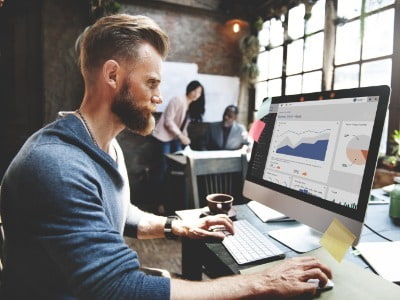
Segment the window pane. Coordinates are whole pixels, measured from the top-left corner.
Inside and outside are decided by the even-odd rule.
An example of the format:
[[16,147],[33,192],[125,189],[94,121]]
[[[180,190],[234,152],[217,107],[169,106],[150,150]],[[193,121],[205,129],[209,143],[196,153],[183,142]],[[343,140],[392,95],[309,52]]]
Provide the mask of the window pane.
[[287,61],[286,68],[286,75],[290,75],[302,72],[303,58],[303,48],[304,40],[300,39],[288,45]]
[[365,8],[366,12],[369,12],[373,10],[393,4],[396,1],[394,0],[378,0],[380,1],[374,0],[366,0]]
[[317,71],[315,72],[307,73],[303,75],[303,85],[302,92],[305,93],[321,91],[322,72],[321,71]]
[[259,53],[257,60],[258,70],[259,68],[259,74],[257,80],[259,81],[268,79],[268,61],[269,53],[270,52],[267,51]]
[[270,80],[268,83],[268,97],[279,96],[281,96],[281,86],[282,80],[280,79],[276,79],[274,80]]
[[391,84],[392,59],[385,59],[381,60],[372,62],[364,63],[361,66],[361,87],[385,84],[390,86]]
[[309,34],[323,29],[324,28],[325,16],[325,0],[318,0],[314,5],[312,9],[311,16],[311,18],[307,21],[306,28],[306,33]]
[[283,52],[283,47],[280,47],[273,49],[270,51],[269,64],[269,78],[274,78],[282,76],[282,72]]
[[342,26],[337,27],[336,41],[335,58],[335,63],[336,65],[360,60],[360,44],[361,46],[360,37],[360,20],[355,20],[357,21],[350,22]]
[[270,21],[267,21],[263,23],[263,27],[259,32],[258,34],[259,42],[261,46],[265,46],[269,45],[270,41]]
[[304,4],[301,4],[289,10],[288,23],[288,34],[292,39],[296,39],[302,37],[304,34],[304,17],[305,11]]
[[300,94],[302,89],[302,75],[294,75],[296,76],[291,76],[286,78],[286,89],[285,94],[288,95],[296,94]]
[[334,89],[338,89],[353,88],[358,87],[359,81],[359,64],[354,64],[356,65],[352,65],[341,67],[336,68],[335,71]]
[[305,42],[304,59],[304,63],[303,70],[306,71],[322,68],[323,56],[323,42],[324,36],[323,31],[319,33],[311,36],[307,38]]
[[264,82],[259,82],[255,84],[255,107],[257,108],[261,105],[262,101],[266,96],[267,98],[267,89],[268,85],[266,81],[262,81]]
[[284,38],[284,29],[280,20],[273,19],[271,20],[270,35],[270,39],[271,45],[276,46],[283,44]]
[[393,40],[394,18],[394,9],[390,9],[379,13],[375,14],[365,18],[365,30],[364,39],[362,59],[366,59],[387,55],[393,54]]
[[339,17],[343,17],[349,19],[359,16],[360,16],[361,12],[361,10],[362,0],[338,0],[338,15]]

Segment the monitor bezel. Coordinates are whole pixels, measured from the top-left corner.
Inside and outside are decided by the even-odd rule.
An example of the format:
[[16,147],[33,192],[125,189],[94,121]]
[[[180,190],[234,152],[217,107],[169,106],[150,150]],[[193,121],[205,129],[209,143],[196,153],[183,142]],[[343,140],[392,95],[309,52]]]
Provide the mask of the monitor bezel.
[[[243,191],[244,197],[261,202],[268,202],[269,206],[274,206],[274,203],[253,198],[258,198],[248,189],[255,188],[254,184],[288,196],[297,200],[327,211],[337,216],[342,216],[360,223],[364,221],[378,156],[380,142],[390,96],[390,87],[384,86],[378,86],[326,91],[312,93],[273,97],[271,103],[274,104],[294,102],[302,102],[326,99],[336,99],[371,96],[378,96],[379,98],[372,132],[370,145],[367,158],[358,201],[357,209],[351,208],[322,199],[318,197],[302,193],[268,181],[252,176],[250,171],[253,163],[255,154],[257,151],[258,143],[254,142],[252,153],[249,163],[248,170]],[[283,205],[276,205],[274,208],[291,217],[297,219],[295,215],[290,215]],[[268,193],[272,196],[276,193]]]

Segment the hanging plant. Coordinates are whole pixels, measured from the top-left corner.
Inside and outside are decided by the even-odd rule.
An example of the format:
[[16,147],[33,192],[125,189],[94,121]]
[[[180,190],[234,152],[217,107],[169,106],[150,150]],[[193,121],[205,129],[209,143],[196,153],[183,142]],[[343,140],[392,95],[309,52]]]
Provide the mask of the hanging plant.
[[97,19],[108,15],[115,14],[119,12],[121,8],[121,4],[117,1],[111,0],[90,0],[90,11],[92,16],[94,20],[98,20]]
[[260,47],[259,41],[257,36],[253,35],[250,35],[243,38],[240,43],[240,48],[243,54],[242,59],[242,76],[245,81],[249,82],[253,82],[257,77],[259,73],[258,67],[255,61],[257,57]]

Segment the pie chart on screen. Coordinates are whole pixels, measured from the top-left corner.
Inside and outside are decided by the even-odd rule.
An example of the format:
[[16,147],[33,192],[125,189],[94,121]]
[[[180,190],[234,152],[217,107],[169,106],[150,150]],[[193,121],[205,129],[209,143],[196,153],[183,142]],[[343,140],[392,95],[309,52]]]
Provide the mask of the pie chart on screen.
[[355,165],[365,165],[368,154],[368,150],[370,141],[370,137],[366,135],[360,135],[358,136],[354,136],[349,142],[346,148],[346,154],[351,163]]

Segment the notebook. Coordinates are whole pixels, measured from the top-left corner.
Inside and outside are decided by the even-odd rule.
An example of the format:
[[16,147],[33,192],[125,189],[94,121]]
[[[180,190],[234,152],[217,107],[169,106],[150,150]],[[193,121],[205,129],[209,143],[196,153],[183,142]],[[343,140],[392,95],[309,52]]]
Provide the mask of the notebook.
[[390,281],[398,283],[400,282],[400,240],[395,242],[369,242],[359,243],[356,247],[357,250],[359,250],[362,256],[373,269],[377,273],[384,278]]

